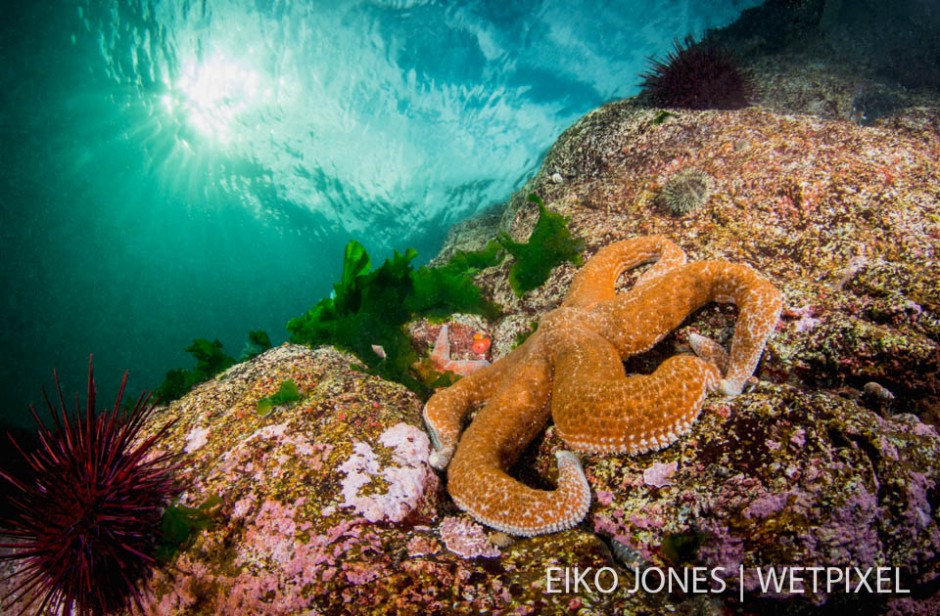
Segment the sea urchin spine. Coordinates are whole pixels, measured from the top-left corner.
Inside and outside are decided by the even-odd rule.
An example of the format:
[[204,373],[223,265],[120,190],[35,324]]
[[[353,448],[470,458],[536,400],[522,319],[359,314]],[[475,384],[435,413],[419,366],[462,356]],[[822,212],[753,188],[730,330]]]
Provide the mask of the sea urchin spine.
[[3,606],[25,611],[38,602],[38,613],[48,608],[54,613],[107,614],[142,604],[138,584],[157,563],[154,555],[164,508],[175,493],[173,455],[158,452],[154,447],[170,425],[143,439],[141,429],[154,410],[147,393],[142,393],[131,411],[122,413],[121,402],[128,376],[125,372],[113,409],[96,414],[93,370],[90,358],[86,407],[83,411],[76,395],[76,417],[69,418],[57,374],[55,380],[59,408],[54,407],[44,390],[43,395],[55,425],[47,428],[32,405],[29,409],[38,425],[39,448],[28,453],[9,437],[27,464],[27,473],[14,475],[0,469],[0,482],[11,488],[9,519],[0,520],[0,535],[8,540],[0,545],[6,552],[0,559],[18,561],[11,577],[16,587],[3,597]]
[[737,109],[746,107],[754,97],[755,88],[749,75],[740,69],[730,55],[711,45],[696,42],[691,37],[687,37],[683,46],[677,39],[673,49],[664,60],[651,59],[648,71],[640,75],[642,79],[642,97],[655,106],[700,110],[709,109]]

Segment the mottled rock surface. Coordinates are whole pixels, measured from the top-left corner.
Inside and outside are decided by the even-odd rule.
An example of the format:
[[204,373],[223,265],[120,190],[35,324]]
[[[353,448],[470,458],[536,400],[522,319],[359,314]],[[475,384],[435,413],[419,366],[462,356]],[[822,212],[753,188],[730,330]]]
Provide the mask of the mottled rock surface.
[[[586,239],[589,254],[613,241],[639,235],[664,234],[678,243],[693,260],[720,259],[746,262],[773,280],[784,293],[787,306],[778,332],[769,345],[763,371],[780,381],[829,387],[852,386],[860,391],[866,382],[877,381],[896,395],[894,411],[915,413],[934,422],[940,408],[940,284],[940,163],[940,140],[936,122],[908,131],[895,130],[908,116],[894,118],[889,126],[862,127],[848,122],[822,120],[811,116],[783,116],[755,108],[734,112],[675,111],[660,124],[658,111],[641,109],[626,101],[601,108],[570,129],[547,157],[541,173],[527,187],[571,219],[571,228]],[[493,295],[521,322],[520,313],[534,317],[557,304],[573,274],[573,266],[558,267],[544,287],[518,300],[504,279],[508,263],[482,277]],[[714,184],[711,197],[703,207],[679,219],[660,210],[655,195],[668,178],[689,167],[708,172]],[[514,236],[525,237],[534,221],[535,209],[517,197],[504,214],[504,224]],[[731,330],[711,327],[724,309],[705,309],[695,326],[706,334],[727,337]],[[561,173],[567,179],[561,186],[549,180],[550,173]]]
[[[212,527],[195,535],[148,583],[148,611],[157,614],[573,614],[810,614],[936,614],[940,612],[940,201],[940,112],[928,78],[936,78],[936,44],[915,63],[909,53],[883,53],[902,24],[879,14],[895,3],[770,0],[762,29],[752,21],[714,36],[738,50],[760,86],[756,106],[732,112],[643,109],[631,100],[605,105],[571,127],[548,153],[539,173],[500,210],[455,226],[436,264],[457,250],[480,249],[500,231],[525,242],[535,223],[538,209],[525,198],[534,191],[585,240],[584,259],[614,240],[661,233],[679,244],[693,260],[720,259],[748,263],[773,281],[785,296],[785,310],[757,371],[758,382],[734,399],[710,395],[691,433],[665,450],[636,457],[581,455],[594,498],[586,520],[570,531],[527,539],[510,538],[479,525],[456,508],[446,492],[446,479],[430,470],[418,396],[362,371],[354,357],[329,348],[279,347],[232,368],[161,411],[150,430],[176,420],[163,448],[180,452],[181,505],[212,503]],[[517,299],[508,283],[509,259],[476,277],[488,299],[501,303],[506,313],[494,323],[461,318],[451,324],[454,357],[464,357],[477,329],[493,338],[488,359],[499,359],[565,295],[576,266],[559,265],[544,286]],[[890,567],[909,594],[884,595],[807,589],[807,593],[765,592],[756,571],[784,567]],[[667,357],[687,351],[690,332],[729,344],[735,308],[715,305],[703,309],[651,351],[627,361],[626,371],[648,373]],[[722,593],[631,592],[639,577],[655,589],[660,571],[688,572],[695,566],[721,571],[726,588]],[[512,473],[531,486],[552,488],[556,450],[567,448],[550,427],[524,454]],[[670,179],[689,169],[708,177],[708,199],[686,215],[673,215],[661,207],[660,191]],[[261,416],[256,405],[290,377],[303,397]],[[408,327],[419,352],[427,357],[441,324],[422,321]],[[874,11],[866,17],[832,19],[855,8]],[[926,15],[929,2],[906,2]],[[850,36],[858,29],[884,36]]]
[[[759,367],[757,384],[735,399],[711,395],[691,434],[664,451],[640,456],[582,456],[595,499],[586,521],[571,531],[529,539],[511,539],[477,524],[454,507],[441,480],[426,464],[429,446],[420,419],[421,400],[402,388],[356,370],[356,358],[325,348],[279,347],[230,370],[169,407],[160,418],[178,419],[166,447],[183,450],[184,504],[196,505],[215,495],[222,500],[213,528],[200,535],[151,581],[153,609],[165,613],[474,613],[484,610],[518,613],[717,613],[722,610],[796,612],[824,606],[873,613],[932,614],[940,572],[940,438],[937,433],[940,278],[940,138],[933,124],[896,117],[889,124],[866,126],[805,116],[784,116],[757,108],[734,112],[674,112],[666,118],[626,101],[605,106],[571,128],[550,152],[539,175],[504,209],[502,229],[523,240],[534,223],[535,209],[523,196],[535,191],[587,241],[586,257],[616,239],[660,233],[676,241],[693,260],[720,259],[749,263],[776,283],[787,301],[783,317]],[[879,596],[819,590],[800,595],[762,591],[756,568],[789,566],[897,567],[901,587],[913,595]],[[576,268],[561,265],[542,288],[517,299],[508,285],[509,260],[477,277],[489,297],[503,304],[507,314],[496,322],[471,324],[491,333],[496,358],[510,350],[517,335],[559,303]],[[711,305],[650,352],[628,362],[627,371],[648,372],[669,355],[686,351],[690,331],[729,343],[735,308]],[[632,592],[636,571],[690,567],[722,568],[727,591],[716,594]],[[657,206],[656,193],[670,176],[692,166],[712,177],[712,194],[702,207],[678,218]],[[521,459],[515,473],[531,485],[552,487],[555,450],[566,448],[550,428]],[[260,418],[253,406],[290,377],[297,382],[304,398]],[[564,574],[549,567],[593,568],[586,585],[549,594],[548,585],[564,590]],[[437,326],[419,322],[410,327],[425,354]],[[489,238],[456,236],[455,243],[468,248]],[[619,587],[604,593],[616,573]]]
[[[524,196],[533,191],[571,220],[570,227],[587,241],[586,257],[614,240],[659,233],[677,242],[693,260],[720,259],[749,263],[770,278],[784,294],[786,307],[758,370],[759,384],[734,400],[711,396],[691,435],[665,451],[635,458],[583,456],[595,500],[586,526],[607,542],[619,564],[638,568],[699,565],[726,568],[729,586],[739,590],[738,567],[745,566],[743,608],[733,593],[692,599],[676,594],[670,599],[690,610],[724,605],[746,610],[854,609],[865,613],[935,613],[940,572],[938,556],[940,364],[940,132],[936,108],[915,108],[866,126],[805,115],[782,115],[759,107],[736,112],[671,111],[668,116],[625,101],[598,109],[569,130],[547,156],[540,174],[508,204],[501,226],[517,240],[527,237],[537,214]],[[897,567],[901,586],[914,593],[892,597],[821,591],[801,595],[761,592],[755,568],[782,566]],[[507,283],[508,262],[479,276],[489,295],[506,307],[507,315],[492,327],[497,358],[511,349],[515,336],[560,302],[576,268],[559,266],[543,287],[519,299]],[[667,356],[688,350],[688,334],[695,331],[729,344],[735,309],[713,305],[702,310],[651,352],[627,362],[627,372],[649,372]],[[703,207],[679,218],[657,206],[657,193],[670,177],[692,167],[713,178],[712,194]],[[522,462],[536,472],[522,476],[535,485],[553,471],[553,452],[566,447],[550,431]],[[623,600],[637,610],[653,609],[633,597]]]
[[[176,420],[164,447],[182,451],[180,480],[187,488],[181,503],[193,507],[217,496],[212,528],[202,532],[150,581],[148,611],[160,614],[246,614],[477,613],[520,606],[522,613],[565,612],[572,596],[544,594],[544,566],[572,562],[602,566],[610,561],[606,546],[589,531],[562,533],[534,542],[512,542],[456,512],[427,462],[429,443],[420,421],[420,400],[402,387],[355,370],[357,359],[329,348],[310,349],[286,344],[229,370],[168,407],[153,426]],[[294,378],[302,394],[302,400],[279,407],[263,418],[257,414],[256,401],[276,391],[284,379]]]

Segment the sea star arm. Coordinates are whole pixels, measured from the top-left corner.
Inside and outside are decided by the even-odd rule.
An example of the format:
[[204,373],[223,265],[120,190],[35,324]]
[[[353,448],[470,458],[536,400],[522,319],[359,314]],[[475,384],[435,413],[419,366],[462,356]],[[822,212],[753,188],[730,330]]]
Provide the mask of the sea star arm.
[[738,308],[738,315],[724,377],[718,385],[718,392],[733,397],[741,392],[746,381],[753,375],[767,341],[777,326],[783,303],[781,294],[768,280],[746,265],[716,261],[692,264],[694,272],[703,279],[711,281],[713,300],[721,302],[733,302]]
[[689,430],[701,407],[708,389],[716,384],[720,376],[717,367],[697,357],[686,355],[668,358],[652,375],[625,376],[622,362],[615,348],[597,334],[585,329],[566,332],[568,341],[555,356],[555,377],[551,409],[558,435],[575,449],[589,452],[637,454],[666,447]]
[[692,333],[688,339],[689,344],[696,355],[714,365],[724,374],[727,370],[730,359],[728,352],[716,342],[709,338],[700,334]]
[[614,299],[616,283],[621,274],[630,269],[651,262],[656,261],[635,283],[634,289],[641,287],[645,284],[686,261],[686,255],[675,243],[663,237],[651,236],[617,242],[599,250],[574,276],[568,293],[562,305],[568,307],[588,307],[598,302]]
[[445,364],[451,360],[450,353],[450,347],[448,325],[444,324],[440,329],[430,356],[430,360],[435,367]]
[[511,383],[507,383],[478,414],[464,433],[448,470],[448,490],[457,505],[477,520],[491,527],[513,535],[528,536],[560,531],[573,526],[583,519],[590,506],[590,490],[578,458],[569,452],[559,452],[557,488],[551,491],[533,489],[510,477],[506,471],[516,460],[527,444],[543,429],[549,414],[548,405],[551,388],[551,366],[545,359],[527,364],[515,373]]
[[423,417],[432,441],[433,449],[429,461],[432,467],[438,470],[444,470],[448,465],[455,451],[464,419],[471,409],[493,396],[507,375],[525,353],[524,344],[502,360],[464,377],[449,387],[434,394],[423,408]]
[[663,274],[648,283],[640,293],[626,293],[592,308],[591,312],[598,320],[592,327],[603,334],[617,349],[622,358],[648,349],[680,324],[688,315],[709,302],[733,302],[739,309],[727,371],[718,385],[718,391],[727,395],[737,395],[756,368],[766,342],[776,326],[782,305],[781,294],[770,282],[748,266],[719,261],[686,264]]

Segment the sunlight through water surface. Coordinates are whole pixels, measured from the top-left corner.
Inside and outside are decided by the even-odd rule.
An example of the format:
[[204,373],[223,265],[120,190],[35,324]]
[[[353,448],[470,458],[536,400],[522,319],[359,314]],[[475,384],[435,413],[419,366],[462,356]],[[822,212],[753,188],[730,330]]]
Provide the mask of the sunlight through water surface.
[[57,367],[68,392],[80,386],[89,353],[94,353],[102,398],[110,394],[125,369],[131,369],[131,388],[155,387],[170,368],[193,365],[183,350],[196,337],[218,338],[237,357],[250,329],[266,329],[275,343],[285,340],[284,324],[327,294],[340,273],[343,246],[351,239],[362,241],[378,264],[395,249],[418,248],[420,263],[434,255],[452,224],[505,200],[535,172],[548,147],[579,117],[607,101],[634,94],[648,56],[666,51],[674,39],[728,23],[757,0],[594,1],[573,3],[481,1],[462,2],[353,0],[337,2],[207,0],[37,3],[17,0],[5,12],[0,33],[6,60],[0,79],[3,155],[0,176],[3,291],[0,302],[5,321],[0,344],[16,360],[0,367],[4,407],[21,416]]

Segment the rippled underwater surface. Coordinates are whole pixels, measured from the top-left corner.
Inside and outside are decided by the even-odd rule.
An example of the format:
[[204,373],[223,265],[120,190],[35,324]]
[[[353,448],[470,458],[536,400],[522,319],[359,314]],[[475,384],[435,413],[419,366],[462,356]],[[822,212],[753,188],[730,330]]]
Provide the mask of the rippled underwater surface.
[[505,199],[535,171],[548,146],[576,119],[601,103],[634,94],[648,55],[663,54],[673,39],[728,23],[759,0],[641,0],[629,2],[380,1],[26,2],[19,0],[0,19],[0,342],[4,358],[0,375],[0,416],[19,422],[58,367],[67,393],[81,390],[88,353],[94,353],[100,395],[111,397],[123,369],[131,369],[131,390],[158,385],[167,369],[193,364],[183,350],[195,337],[220,338],[230,354],[238,355],[249,329],[266,329],[276,344],[285,338],[284,323],[328,293],[341,268],[342,248],[351,237],[361,240],[379,262],[395,248],[416,247],[425,261],[438,249],[450,225]]

